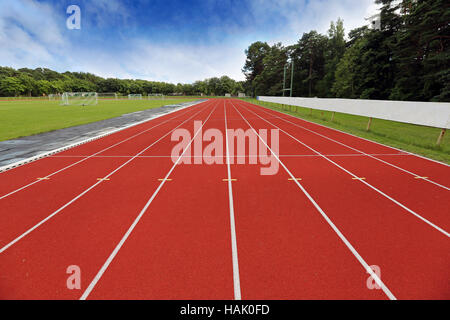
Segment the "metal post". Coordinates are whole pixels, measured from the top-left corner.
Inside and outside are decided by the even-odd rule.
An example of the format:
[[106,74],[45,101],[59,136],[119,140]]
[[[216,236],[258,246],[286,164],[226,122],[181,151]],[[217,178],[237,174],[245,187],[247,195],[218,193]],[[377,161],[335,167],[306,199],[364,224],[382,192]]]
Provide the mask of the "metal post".
[[286,65],[284,65],[284,70],[283,85],[283,98],[285,95],[285,88],[286,72]]
[[331,122],[335,121],[334,120],[335,114],[335,112],[332,113]]
[[294,68],[294,60],[292,57],[292,62],[291,77],[290,95],[290,97],[292,97],[293,91],[293,84]]

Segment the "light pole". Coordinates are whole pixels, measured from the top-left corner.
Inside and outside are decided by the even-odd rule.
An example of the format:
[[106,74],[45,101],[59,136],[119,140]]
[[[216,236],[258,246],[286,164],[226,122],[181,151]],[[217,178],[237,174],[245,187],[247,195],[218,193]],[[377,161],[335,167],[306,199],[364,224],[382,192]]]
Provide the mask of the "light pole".
[[294,69],[294,60],[292,57],[291,62],[292,63],[291,70],[291,80],[290,93],[290,97],[292,97],[293,91],[293,85]]
[[285,91],[290,91],[290,97],[292,97],[293,89],[293,85],[294,67],[294,61],[295,60],[291,59],[291,79],[290,88],[288,89],[287,90],[285,85],[286,79],[286,72],[288,64],[286,63],[284,66],[283,84],[283,98],[285,95]]

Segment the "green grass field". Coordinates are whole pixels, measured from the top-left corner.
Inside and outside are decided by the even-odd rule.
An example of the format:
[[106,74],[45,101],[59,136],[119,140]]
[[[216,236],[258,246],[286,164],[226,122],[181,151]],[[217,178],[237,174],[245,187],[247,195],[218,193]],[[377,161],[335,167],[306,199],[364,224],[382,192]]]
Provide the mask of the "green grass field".
[[[173,99],[159,100],[99,100],[98,105],[82,107],[78,106],[60,106],[58,101],[51,101],[39,99],[27,100],[0,101],[0,141],[12,139],[107,119],[116,117],[127,113],[160,107],[167,104],[194,101],[195,97],[178,97]],[[310,116],[310,109],[306,108],[282,106],[278,104],[262,102],[255,99],[242,99],[244,100],[280,111],[303,119],[330,127],[407,151],[415,153],[450,164],[450,139],[447,135],[440,146],[436,146],[436,142],[440,129],[402,123],[378,119],[373,119],[371,130],[367,133],[366,128],[368,119],[365,117],[336,113],[333,121],[331,121],[331,112],[314,110]]]
[[175,98],[177,99],[153,100],[99,100],[97,105],[93,106],[61,106],[59,101],[51,101],[38,99],[7,101],[0,101],[0,141],[12,139],[69,127],[84,124],[90,123],[106,119],[117,117],[123,114],[159,107],[170,104],[196,100],[191,98]]
[[396,122],[378,119],[373,119],[370,131],[366,131],[368,119],[369,118],[340,113],[336,113],[333,121],[331,122],[332,112],[313,110],[311,116],[309,108],[282,106],[283,105],[272,103],[262,102],[255,99],[243,99],[243,100],[279,111],[313,122],[356,135],[371,140],[407,151],[421,155],[450,164],[450,137],[445,136],[440,146],[435,145],[441,129]]

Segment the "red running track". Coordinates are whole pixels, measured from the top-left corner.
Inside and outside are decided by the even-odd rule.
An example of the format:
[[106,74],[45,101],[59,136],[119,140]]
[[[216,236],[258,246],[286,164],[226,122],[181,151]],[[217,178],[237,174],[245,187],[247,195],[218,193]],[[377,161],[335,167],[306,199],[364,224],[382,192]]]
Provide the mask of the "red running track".
[[[0,174],[0,299],[450,299],[449,201],[450,171],[449,166],[241,101],[216,99],[184,109]],[[228,163],[230,140],[225,129],[261,130],[279,129],[279,155],[273,155],[280,169],[273,175],[260,175],[261,164],[249,164],[249,154],[244,159],[244,164]],[[209,128],[221,133],[223,138],[216,142],[225,152],[216,154],[219,163],[208,164],[189,153],[195,150],[196,142]],[[170,137],[177,128],[189,133],[189,148],[180,156],[170,157],[176,142]],[[68,289],[66,269],[72,265],[80,266],[81,289]]]

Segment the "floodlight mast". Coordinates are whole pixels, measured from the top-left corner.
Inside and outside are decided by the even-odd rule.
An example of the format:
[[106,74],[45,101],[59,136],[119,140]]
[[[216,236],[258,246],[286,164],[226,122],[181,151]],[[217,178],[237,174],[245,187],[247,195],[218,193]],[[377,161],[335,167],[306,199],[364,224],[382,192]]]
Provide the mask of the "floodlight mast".
[[294,69],[294,60],[292,57],[291,61],[292,65],[291,69],[292,67],[291,72],[291,82],[290,93],[290,97],[292,97],[293,91],[293,85]]
[[294,66],[294,60],[292,57],[291,62],[291,79],[290,88],[288,89],[285,88],[286,76],[286,71],[288,64],[287,62],[284,66],[283,86],[283,98],[285,95],[285,91],[290,91],[290,97],[292,97],[293,87]]

